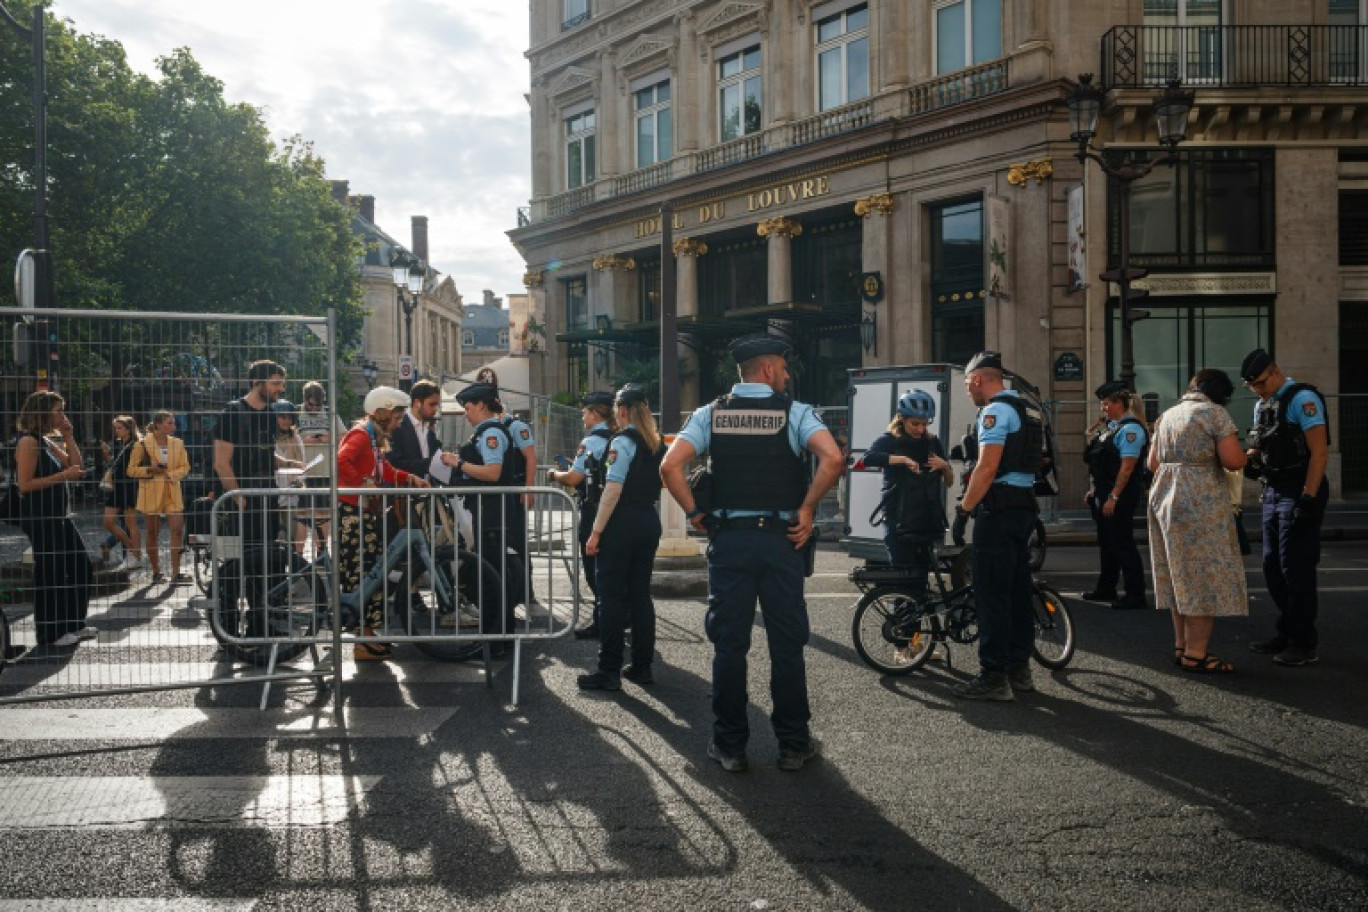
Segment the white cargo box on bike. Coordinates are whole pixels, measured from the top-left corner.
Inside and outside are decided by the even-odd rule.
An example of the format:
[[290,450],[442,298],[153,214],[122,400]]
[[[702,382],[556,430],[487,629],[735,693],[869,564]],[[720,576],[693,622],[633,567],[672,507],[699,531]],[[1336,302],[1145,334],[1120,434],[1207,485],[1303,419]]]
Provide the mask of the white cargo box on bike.
[[[973,436],[978,411],[965,392],[963,366],[947,364],[927,364],[921,365],[850,369],[848,391],[850,450],[847,460],[847,523],[841,544],[851,556],[880,563],[888,557],[883,543],[884,529],[870,523],[882,496],[882,470],[863,466],[864,453],[887,430],[901,395],[917,389],[930,395],[936,403],[936,414],[928,429],[940,439],[955,469],[956,483],[946,493],[947,526],[953,521],[964,465],[976,456],[976,445],[964,438]],[[1022,394],[1028,408],[1039,413],[1045,426],[1045,465],[1037,480],[1036,493],[1043,496],[1059,492],[1053,462],[1054,447],[1050,418],[1037,389],[1025,379],[1005,371],[1007,385]],[[941,552],[949,556],[955,551],[947,528]]]

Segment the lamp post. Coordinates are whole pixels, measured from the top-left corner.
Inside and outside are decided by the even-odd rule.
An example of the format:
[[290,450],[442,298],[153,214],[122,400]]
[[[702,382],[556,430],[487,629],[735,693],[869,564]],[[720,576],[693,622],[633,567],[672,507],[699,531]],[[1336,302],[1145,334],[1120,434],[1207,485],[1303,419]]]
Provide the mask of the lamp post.
[[1132,308],[1133,303],[1144,298],[1149,292],[1130,288],[1133,282],[1146,276],[1149,270],[1130,267],[1130,186],[1161,164],[1172,167],[1177,161],[1176,148],[1186,137],[1188,114],[1192,108],[1195,92],[1181,90],[1179,80],[1172,80],[1154,102],[1154,111],[1159,137],[1164,154],[1155,158],[1138,158],[1128,151],[1114,164],[1091,148],[1106,92],[1092,84],[1092,74],[1082,74],[1074,91],[1067,100],[1072,132],[1070,137],[1077,145],[1076,157],[1080,162],[1095,161],[1107,176],[1116,180],[1120,188],[1118,201],[1120,227],[1118,268],[1100,274],[1103,282],[1115,282],[1119,289],[1121,345],[1121,380],[1131,392],[1135,392],[1135,369],[1132,324],[1149,316],[1149,311]]
[[34,67],[33,105],[35,114],[35,162],[34,175],[35,197],[35,245],[34,256],[36,270],[34,288],[35,306],[40,308],[54,305],[53,274],[47,206],[47,172],[46,163],[47,141],[46,125],[47,107],[46,73],[44,47],[45,31],[44,4],[36,4],[32,12],[32,26],[26,28],[0,3],[0,20],[9,24],[21,38],[29,43]]
[[378,366],[373,360],[367,359],[361,363],[361,372],[370,390],[375,388],[378,378]]
[[[391,254],[390,263],[398,301],[404,315],[406,339],[405,352],[411,360],[413,355],[412,324],[412,316],[419,303],[419,297],[423,289],[426,271],[421,261],[399,247],[395,247]],[[407,392],[412,387],[412,376],[400,380],[400,388]],[[409,296],[404,296],[405,287],[409,292]]]

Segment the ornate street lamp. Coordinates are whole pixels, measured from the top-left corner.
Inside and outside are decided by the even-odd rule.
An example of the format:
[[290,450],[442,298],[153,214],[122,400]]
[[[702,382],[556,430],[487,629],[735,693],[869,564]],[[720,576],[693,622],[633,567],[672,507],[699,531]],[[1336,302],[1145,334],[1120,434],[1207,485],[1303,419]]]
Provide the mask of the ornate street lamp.
[[1133,303],[1144,298],[1148,292],[1130,287],[1133,282],[1146,276],[1149,270],[1130,267],[1130,199],[1131,185],[1161,164],[1172,166],[1177,162],[1176,146],[1186,139],[1187,121],[1196,93],[1182,90],[1178,80],[1171,81],[1155,101],[1154,110],[1160,143],[1165,152],[1157,157],[1137,157],[1129,150],[1111,161],[1093,150],[1092,143],[1106,93],[1092,83],[1092,74],[1081,74],[1075,89],[1066,102],[1070,116],[1071,138],[1078,146],[1076,156],[1080,162],[1091,160],[1098,164],[1107,176],[1115,179],[1120,187],[1118,200],[1120,227],[1118,269],[1105,271],[1100,277],[1105,282],[1115,282],[1119,290],[1121,326],[1121,379],[1131,391],[1135,392],[1135,370],[1132,324],[1149,316],[1149,311],[1132,308]]
[[378,378],[378,366],[373,360],[367,359],[361,363],[361,372],[370,389],[375,388]]
[[[398,302],[405,319],[406,343],[405,352],[411,359],[413,354],[412,325],[412,315],[418,306],[426,275],[426,270],[421,261],[396,245],[391,252],[390,264]],[[400,380],[400,387],[406,391],[412,387],[412,376]],[[404,293],[406,288],[410,294],[406,297]]]
[[877,356],[877,317],[875,312],[871,310],[863,313],[859,326],[859,330],[862,347],[867,353],[874,349],[875,356]]

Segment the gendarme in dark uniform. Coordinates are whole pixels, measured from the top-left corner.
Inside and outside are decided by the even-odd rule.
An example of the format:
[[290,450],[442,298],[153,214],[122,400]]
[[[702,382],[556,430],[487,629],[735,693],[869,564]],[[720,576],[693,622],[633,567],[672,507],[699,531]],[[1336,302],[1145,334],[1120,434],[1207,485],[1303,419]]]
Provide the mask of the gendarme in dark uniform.
[[593,610],[590,623],[574,631],[575,637],[583,640],[598,637],[601,607],[596,573],[598,557],[587,553],[585,546],[591,534],[595,517],[605,484],[607,444],[613,435],[609,422],[602,417],[601,410],[614,408],[614,395],[607,392],[596,391],[585,394],[580,401],[588,433],[579,444],[572,464],[566,470],[549,472],[552,481],[573,486],[578,506],[578,523],[577,534],[584,571],[594,598]]
[[980,676],[956,688],[957,697],[981,700],[1013,700],[1013,692],[1034,690],[1029,664],[1034,636],[1031,579],[1028,558],[1028,541],[1038,513],[1032,485],[1042,457],[1043,429],[1028,413],[1016,392],[1004,388],[1001,358],[997,352],[980,352],[966,366],[964,383],[973,403],[981,408],[977,421],[979,457],[957,513],[974,515],[973,546],[973,584],[980,631],[979,648]]
[[[697,530],[705,527],[705,519],[684,477],[687,466],[696,454],[710,456],[713,500],[706,521],[711,540],[708,550],[709,606],[704,625],[714,648],[712,702],[715,719],[708,755],[732,773],[747,769],[748,730],[747,665],[757,599],[763,613],[771,666],[772,724],[780,747],[779,767],[786,770],[800,770],[817,752],[809,728],[810,714],[803,651],[810,632],[803,592],[806,558],[816,504],[840,474],[842,458],[833,438],[811,407],[786,397],[788,344],[772,336],[751,336],[733,342],[730,348],[743,380],[727,395],[694,411],[667,454],[660,475]],[[808,449],[820,462],[811,484],[802,454]]]
[[1246,386],[1261,398],[1255,408],[1251,451],[1258,451],[1252,472],[1262,481],[1263,569],[1267,588],[1279,611],[1275,637],[1250,645],[1254,652],[1271,655],[1279,665],[1300,666],[1318,661],[1316,620],[1318,612],[1317,571],[1321,527],[1329,495],[1325,469],[1330,439],[1325,400],[1315,387],[1286,377],[1266,350],[1256,349],[1245,358],[1240,371]]
[[[1107,421],[1106,428],[1085,447],[1084,458],[1088,466],[1091,484],[1087,499],[1096,526],[1101,567],[1094,591],[1082,593],[1085,600],[1109,602],[1114,609],[1137,609],[1146,607],[1144,568],[1134,535],[1134,516],[1145,498],[1144,467],[1148,438],[1143,422],[1128,413],[1132,395],[1122,381],[1109,381],[1096,388],[1095,395],[1100,401]],[[1125,596],[1118,599],[1118,582],[1124,582]]]

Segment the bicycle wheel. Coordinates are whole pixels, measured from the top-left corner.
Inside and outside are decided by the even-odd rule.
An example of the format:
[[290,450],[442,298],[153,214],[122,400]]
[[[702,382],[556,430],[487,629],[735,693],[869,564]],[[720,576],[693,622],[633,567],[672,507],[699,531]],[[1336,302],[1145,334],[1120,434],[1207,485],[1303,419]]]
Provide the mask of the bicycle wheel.
[[191,561],[193,576],[197,586],[205,597],[210,595],[213,575],[213,566],[212,547],[197,544],[189,546],[193,556]]
[[[217,603],[212,607],[211,630],[223,649],[239,660],[259,666],[269,665],[274,647],[276,663],[288,662],[305,652],[309,645],[296,640],[313,636],[317,632],[319,614],[327,608],[327,588],[322,576],[296,556],[292,555],[292,573],[273,573],[265,580],[266,590],[260,596],[250,599],[242,593],[236,560],[226,561],[222,569]],[[238,639],[263,637],[280,638],[277,644],[243,644]],[[261,587],[260,576],[253,580],[250,568],[246,585]]]
[[[511,619],[501,620],[501,603],[506,596],[503,582],[496,568],[490,563],[468,552],[461,552],[458,575],[459,586],[454,587],[458,604],[454,613],[446,605],[414,606],[411,611],[412,630],[416,633],[431,631],[435,628],[441,636],[455,634],[458,628],[449,625],[461,616],[483,618],[483,633],[499,633],[511,628]],[[463,641],[418,641],[414,644],[420,652],[442,661],[467,661],[483,655],[482,641],[467,639]],[[438,560],[437,568],[450,582],[449,561]],[[481,595],[490,607],[488,611],[481,611]],[[475,562],[478,558],[479,562],[477,577]]]
[[1031,534],[1028,540],[1028,562],[1031,574],[1038,573],[1043,566],[1047,555],[1046,531],[1042,521],[1038,517],[1033,526]]
[[9,660],[10,650],[10,629],[7,617],[4,613],[3,608],[0,608],[0,671],[2,673]]
[[1051,587],[1038,582],[1033,582],[1033,604],[1035,628],[1033,646],[1034,657],[1043,666],[1055,670],[1065,668],[1071,660],[1076,647],[1075,630],[1070,610],[1061,595]]
[[857,651],[863,661],[875,670],[892,675],[907,674],[925,664],[934,649],[935,631],[933,615],[923,613],[913,620],[901,620],[896,616],[900,608],[907,609],[915,599],[906,589],[891,586],[873,589],[864,595],[856,606],[852,622],[852,638]]

